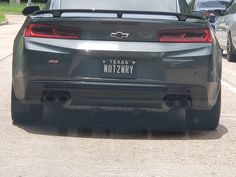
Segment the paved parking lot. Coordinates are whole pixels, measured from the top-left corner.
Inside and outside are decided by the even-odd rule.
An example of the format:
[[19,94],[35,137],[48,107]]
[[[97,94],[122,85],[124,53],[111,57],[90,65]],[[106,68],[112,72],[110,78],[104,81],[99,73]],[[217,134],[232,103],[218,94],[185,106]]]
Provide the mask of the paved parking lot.
[[[224,56],[223,58],[223,79],[222,83],[223,89],[222,112],[220,126],[216,131],[210,132],[176,133],[165,133],[143,130],[143,126],[150,127],[154,124],[158,124],[162,127],[171,128],[172,125],[165,124],[166,121],[162,121],[165,117],[157,119],[153,114],[149,116],[126,113],[109,113],[103,112],[97,113],[69,111],[62,110],[59,112],[52,110],[46,110],[45,121],[31,126],[16,126],[12,124],[10,110],[11,71],[12,53],[12,46],[14,38],[19,29],[24,18],[20,16],[8,15],[9,25],[0,26],[0,142],[0,176],[5,177],[86,177],[94,176],[99,177],[171,177],[179,176],[186,177],[212,176],[224,177],[236,177],[236,67],[236,63],[228,63]],[[182,125],[180,121],[172,121],[174,125],[181,127]],[[77,120],[78,116],[82,117],[79,123]]]

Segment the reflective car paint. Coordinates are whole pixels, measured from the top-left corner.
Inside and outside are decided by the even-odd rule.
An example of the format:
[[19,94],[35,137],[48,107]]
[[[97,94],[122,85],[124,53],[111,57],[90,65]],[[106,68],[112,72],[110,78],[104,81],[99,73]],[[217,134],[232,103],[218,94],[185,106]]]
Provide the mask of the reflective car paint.
[[[64,106],[68,108],[87,107],[95,106],[102,107],[124,107],[154,109],[158,111],[167,111],[163,105],[163,99],[168,95],[184,95],[191,96],[192,102],[192,109],[201,110],[209,110],[215,105],[220,88],[221,72],[221,52],[217,41],[212,30],[211,33],[214,40],[210,43],[163,43],[157,41],[157,31],[173,29],[209,28],[208,23],[198,20],[182,22],[168,17],[155,19],[151,18],[131,18],[127,17],[122,19],[102,17],[99,18],[86,16],[79,17],[69,13],[67,17],[31,16],[27,18],[16,38],[14,43],[13,66],[13,83],[16,96],[21,102],[30,103],[38,103],[42,101],[42,94],[48,90],[65,90],[71,93],[71,101]],[[81,31],[81,40],[35,38],[23,36],[25,28],[30,23],[40,23],[78,27]],[[108,78],[101,76],[99,65],[104,60],[114,59],[125,60],[129,59],[137,63],[137,71],[135,79],[120,78]],[[118,39],[110,38],[110,34],[118,32],[129,33],[129,37]],[[56,1],[51,1],[50,7],[55,7]],[[179,12],[187,12],[186,9],[180,8]],[[179,1],[179,7],[181,7],[181,3],[186,1]]]

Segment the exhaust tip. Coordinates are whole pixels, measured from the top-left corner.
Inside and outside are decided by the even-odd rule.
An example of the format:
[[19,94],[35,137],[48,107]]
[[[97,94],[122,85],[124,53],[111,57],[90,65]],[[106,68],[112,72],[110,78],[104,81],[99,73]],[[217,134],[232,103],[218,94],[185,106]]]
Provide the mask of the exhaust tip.
[[171,97],[169,98],[167,98],[166,100],[166,104],[169,108],[170,106],[170,108],[175,106],[175,99]]
[[164,100],[164,104],[170,109],[171,109],[175,107],[186,108],[190,108],[191,106],[191,97],[183,95],[170,95],[166,96]]
[[41,100],[42,102],[46,102],[51,103],[57,101],[61,103],[65,103],[69,100],[70,100],[71,97],[69,92],[63,91],[47,91],[43,92]]
[[56,100],[56,96],[54,92],[44,92],[42,95],[42,99],[40,99],[44,102],[52,102]]
[[53,93],[49,93],[46,97],[46,101],[51,102],[55,101],[56,99],[56,95]]
[[58,98],[59,101],[63,103],[67,102],[70,98],[70,94],[66,92],[62,93],[59,93]]
[[185,98],[182,99],[181,98],[179,102],[181,103],[179,103],[181,107],[185,107],[186,108],[191,106],[191,103],[189,99]]

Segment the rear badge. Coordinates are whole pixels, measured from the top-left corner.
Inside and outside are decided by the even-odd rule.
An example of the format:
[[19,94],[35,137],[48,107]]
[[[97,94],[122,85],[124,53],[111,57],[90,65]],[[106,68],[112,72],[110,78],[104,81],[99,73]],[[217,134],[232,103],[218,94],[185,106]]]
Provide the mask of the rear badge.
[[129,33],[117,32],[113,32],[110,34],[110,38],[114,38],[119,39],[128,38],[130,34]]

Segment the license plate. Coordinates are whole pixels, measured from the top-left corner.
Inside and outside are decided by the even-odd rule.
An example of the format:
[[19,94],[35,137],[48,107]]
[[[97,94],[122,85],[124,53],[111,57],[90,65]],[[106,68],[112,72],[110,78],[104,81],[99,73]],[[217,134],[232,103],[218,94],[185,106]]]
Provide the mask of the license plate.
[[102,60],[101,61],[101,72],[103,77],[120,78],[136,78],[136,62],[135,60],[127,59],[104,59]]

